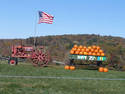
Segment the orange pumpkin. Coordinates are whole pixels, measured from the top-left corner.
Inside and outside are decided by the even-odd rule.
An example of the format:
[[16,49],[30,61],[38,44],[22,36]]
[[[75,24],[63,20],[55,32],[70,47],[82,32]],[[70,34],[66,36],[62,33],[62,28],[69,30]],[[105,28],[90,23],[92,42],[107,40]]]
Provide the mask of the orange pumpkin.
[[94,49],[89,50],[92,52],[94,52]]
[[78,49],[76,48],[72,48],[73,51],[76,51]]
[[93,56],[96,56],[96,53],[92,53]]
[[70,68],[70,66],[66,65],[64,68],[67,70],[71,69]]
[[99,67],[98,71],[101,72],[105,71],[104,70],[104,68],[103,67]]
[[87,47],[86,52],[89,52],[89,49]]
[[80,52],[82,50],[79,48],[76,50]]
[[78,53],[81,55],[83,55],[83,52],[81,51]]
[[99,50],[100,48],[100,46],[95,47]]
[[97,49],[93,51],[96,53],[99,51]]
[[79,51],[75,51],[75,54],[79,54]]
[[85,49],[88,47],[84,46],[82,47]]
[[99,50],[100,53],[103,53],[103,50]]
[[89,45],[88,49],[92,49],[91,45],[90,47]]
[[104,72],[108,72],[108,68],[104,68]]
[[88,52],[86,52],[86,55],[88,55]]
[[78,45],[74,45],[74,48],[78,48]]
[[100,53],[98,51],[97,56],[100,56]]
[[87,52],[84,52],[84,55],[87,55]]
[[72,50],[70,50],[70,54],[74,54],[74,51]]
[[83,52],[87,51],[85,49],[81,49],[82,53]]
[[96,49],[96,46],[94,45],[91,47],[94,49]]
[[106,54],[102,53],[101,52],[101,56],[104,56]]
[[70,70],[75,70],[75,66],[70,66]]
[[82,49],[83,47],[81,44],[78,48]]
[[92,52],[89,52],[88,55],[92,55]]

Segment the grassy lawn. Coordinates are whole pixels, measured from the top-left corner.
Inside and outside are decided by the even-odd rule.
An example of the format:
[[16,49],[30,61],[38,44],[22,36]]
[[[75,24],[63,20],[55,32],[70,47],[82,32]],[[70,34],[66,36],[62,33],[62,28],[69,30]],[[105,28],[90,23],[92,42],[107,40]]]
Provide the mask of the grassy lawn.
[[[96,80],[80,80],[62,79],[41,79],[23,78],[0,78],[0,94],[124,94],[125,92],[125,81],[114,81]],[[54,66],[42,68],[38,68],[34,67],[31,65],[27,65],[21,64],[17,66],[10,66],[6,64],[0,64],[0,75],[12,75],[35,76],[49,76],[68,77],[81,77],[100,78],[121,78],[125,79],[125,72],[111,71],[110,71],[107,73],[103,73],[99,72],[96,70],[88,70],[78,69],[74,71],[66,70],[62,69],[64,68],[59,66]]]

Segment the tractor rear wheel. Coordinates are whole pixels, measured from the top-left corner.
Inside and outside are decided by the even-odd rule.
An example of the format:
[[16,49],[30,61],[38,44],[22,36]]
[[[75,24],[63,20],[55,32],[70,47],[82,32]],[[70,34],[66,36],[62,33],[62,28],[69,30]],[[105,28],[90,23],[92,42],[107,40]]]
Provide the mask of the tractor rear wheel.
[[18,63],[18,62],[17,58],[14,57],[10,57],[9,61],[8,59],[8,64],[13,65],[17,65]]
[[33,52],[32,58],[32,62],[33,66],[37,66],[42,67],[46,66],[50,60],[50,57],[48,52],[44,52],[41,50],[35,50],[37,51]]

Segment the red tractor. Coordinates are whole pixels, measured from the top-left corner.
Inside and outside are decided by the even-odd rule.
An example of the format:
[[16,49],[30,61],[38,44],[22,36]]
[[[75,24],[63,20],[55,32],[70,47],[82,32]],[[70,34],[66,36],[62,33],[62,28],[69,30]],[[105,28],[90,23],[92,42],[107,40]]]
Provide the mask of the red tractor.
[[31,59],[32,60],[32,64],[35,66],[43,66],[47,65],[50,60],[49,54],[46,52],[43,46],[37,47],[28,46],[28,47],[20,45],[16,46],[12,46],[12,52],[11,50],[12,53],[10,58],[8,62],[10,65],[17,65],[18,63],[18,58],[27,59]]

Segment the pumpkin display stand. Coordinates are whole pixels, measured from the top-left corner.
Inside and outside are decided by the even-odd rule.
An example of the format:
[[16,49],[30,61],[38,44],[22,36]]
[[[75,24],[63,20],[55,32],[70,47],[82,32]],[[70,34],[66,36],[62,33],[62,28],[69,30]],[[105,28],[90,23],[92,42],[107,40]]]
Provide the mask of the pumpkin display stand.
[[[103,62],[107,60],[107,59],[104,52],[101,48],[100,46],[94,46],[96,45],[91,46],[87,46],[89,47],[81,45],[77,46],[79,45],[74,45],[72,49],[70,51],[69,57],[69,61],[68,65],[71,66],[76,66],[77,65],[76,61],[81,60],[79,61],[90,62],[93,64],[96,64],[97,67],[99,67],[99,71],[108,72],[108,69],[106,68],[102,68],[104,67],[100,68],[101,67]],[[75,69],[74,67],[73,71]]]

